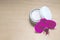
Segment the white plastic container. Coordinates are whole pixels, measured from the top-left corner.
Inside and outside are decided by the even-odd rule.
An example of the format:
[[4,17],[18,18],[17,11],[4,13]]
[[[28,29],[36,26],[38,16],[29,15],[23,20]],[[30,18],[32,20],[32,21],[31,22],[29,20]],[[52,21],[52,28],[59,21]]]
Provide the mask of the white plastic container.
[[40,22],[38,21],[42,18],[46,18],[47,20],[51,20],[52,19],[52,15],[50,10],[47,6],[43,6],[43,7],[36,9],[32,10],[30,13],[30,18],[33,23],[35,23]]

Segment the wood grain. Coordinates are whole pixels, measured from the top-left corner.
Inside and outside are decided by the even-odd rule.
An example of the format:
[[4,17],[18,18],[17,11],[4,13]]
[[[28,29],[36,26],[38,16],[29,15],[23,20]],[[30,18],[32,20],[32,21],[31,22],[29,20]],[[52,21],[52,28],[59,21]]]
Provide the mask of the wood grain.
[[53,16],[53,18],[57,23],[56,29],[54,30],[50,30],[50,34],[48,36],[47,40],[60,40],[60,17],[59,19],[60,15],[60,0],[0,0],[0,40],[46,40],[44,39],[46,35],[44,34],[46,33],[43,33],[39,34],[35,33],[34,27],[30,24],[29,19],[29,13],[32,9],[39,8],[46,5],[47,6],[50,8]]

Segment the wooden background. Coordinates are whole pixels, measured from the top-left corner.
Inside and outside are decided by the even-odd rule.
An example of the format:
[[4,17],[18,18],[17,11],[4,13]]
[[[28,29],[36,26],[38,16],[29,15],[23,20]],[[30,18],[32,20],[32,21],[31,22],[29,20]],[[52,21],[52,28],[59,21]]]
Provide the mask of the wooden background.
[[53,19],[56,20],[57,24],[56,29],[51,31],[50,29],[50,34],[48,36],[47,40],[60,40],[60,0],[0,0],[0,40],[46,40],[44,39],[46,35],[44,34],[46,33],[43,33],[39,34],[35,33],[34,27],[30,24],[29,19],[29,13],[32,9],[39,8],[46,5],[47,6],[50,8],[53,16]]

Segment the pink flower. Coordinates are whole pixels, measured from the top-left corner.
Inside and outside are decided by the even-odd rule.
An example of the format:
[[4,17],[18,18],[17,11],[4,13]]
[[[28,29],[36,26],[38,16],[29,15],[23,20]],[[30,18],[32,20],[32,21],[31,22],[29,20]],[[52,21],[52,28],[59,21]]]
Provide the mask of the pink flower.
[[44,30],[46,33],[47,35],[49,31],[49,29],[54,29],[56,25],[56,24],[57,23],[52,20],[48,20],[44,18],[40,20],[35,26],[36,27],[34,27],[36,32],[38,33],[42,33]]

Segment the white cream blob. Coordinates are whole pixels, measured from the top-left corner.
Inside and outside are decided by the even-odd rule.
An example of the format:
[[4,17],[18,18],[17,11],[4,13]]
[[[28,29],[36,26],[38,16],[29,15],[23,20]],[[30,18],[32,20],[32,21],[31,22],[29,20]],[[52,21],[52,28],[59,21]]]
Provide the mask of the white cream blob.
[[38,9],[37,10],[33,10],[30,14],[30,19],[34,22],[38,22],[40,19],[41,18],[39,13],[40,13]]
[[47,6],[43,6],[43,7],[36,9],[32,10],[30,14],[30,19],[34,22],[36,23],[37,22],[42,18],[47,18],[45,19],[51,20],[52,19],[52,15],[50,10]]

